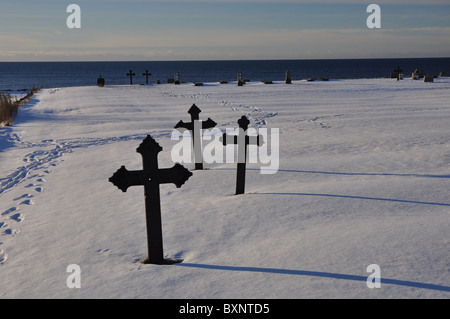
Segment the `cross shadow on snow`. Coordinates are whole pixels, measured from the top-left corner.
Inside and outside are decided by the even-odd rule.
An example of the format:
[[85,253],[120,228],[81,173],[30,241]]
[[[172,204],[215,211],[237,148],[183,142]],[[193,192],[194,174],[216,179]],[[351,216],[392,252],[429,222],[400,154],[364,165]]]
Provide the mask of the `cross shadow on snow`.
[[327,194],[304,193],[276,193],[273,192],[269,193],[252,193],[252,195],[273,195],[296,196],[310,196],[325,197],[344,198],[353,199],[370,200],[383,201],[416,204],[431,205],[444,206],[450,206],[450,204],[446,203],[427,202],[419,201],[406,200],[396,199],[382,198],[378,198],[362,196],[343,195]]
[[[364,276],[353,275],[314,271],[299,270],[283,269],[271,268],[249,267],[227,266],[187,263],[181,263],[174,266],[179,267],[185,267],[206,269],[213,270],[235,271],[242,272],[265,273],[273,274],[290,275],[304,276],[346,280],[367,282],[368,277]],[[441,285],[426,283],[393,279],[385,278],[381,278],[381,284],[386,284],[433,290],[448,292],[450,292],[450,287]]]
[[[317,171],[294,170],[290,169],[278,169],[276,170],[272,169],[268,169],[263,167],[261,168],[247,168],[248,171],[254,170],[257,171],[265,170],[266,171],[285,172],[292,173],[315,174],[332,175],[357,176],[385,176],[406,177],[429,178],[450,178],[450,175],[419,174],[411,173],[400,174],[392,173],[373,173],[351,172],[339,172]],[[232,170],[232,168],[212,168],[215,170]]]

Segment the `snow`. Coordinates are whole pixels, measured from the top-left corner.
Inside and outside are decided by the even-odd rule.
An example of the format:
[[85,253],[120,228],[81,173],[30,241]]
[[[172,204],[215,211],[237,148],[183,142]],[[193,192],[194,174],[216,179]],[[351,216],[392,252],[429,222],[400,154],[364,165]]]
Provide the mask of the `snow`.
[[[21,108],[15,124],[0,129],[0,298],[320,298],[450,298],[449,236],[450,216],[449,184],[450,175],[450,78],[437,78],[434,83],[410,80],[367,79],[320,82],[295,81],[290,86],[278,81],[271,85],[250,82],[245,85],[206,83],[200,87],[188,83],[179,85],[80,87],[43,89]],[[201,110],[200,119],[213,118],[220,130],[237,127],[236,120],[247,114],[253,128],[279,129],[279,170],[274,174],[261,174],[262,163],[247,164],[246,194],[235,196],[236,163],[204,163],[206,170],[198,171],[179,189],[172,184],[161,185],[161,203],[165,253],[167,257],[184,259],[183,263],[169,266],[147,265],[138,262],[146,256],[147,248],[143,186],[130,187],[124,194],[107,180],[122,164],[129,170],[141,170],[142,160],[136,149],[148,133],[164,148],[159,157],[159,168],[172,168],[171,149],[180,141],[171,139],[173,128],[180,120],[190,121],[188,110],[194,102]],[[67,288],[68,265],[79,265],[81,272],[81,288]],[[381,271],[381,288],[369,289],[365,281],[371,274],[366,267],[378,264]],[[195,164],[183,163],[191,171]]]

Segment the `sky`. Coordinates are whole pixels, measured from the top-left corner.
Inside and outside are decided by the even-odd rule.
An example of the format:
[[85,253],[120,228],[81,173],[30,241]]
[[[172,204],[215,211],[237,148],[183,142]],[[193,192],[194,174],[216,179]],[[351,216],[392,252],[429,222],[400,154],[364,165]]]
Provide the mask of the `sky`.
[[[38,0],[2,0],[0,7],[0,62],[20,61],[142,61],[283,59],[395,58],[450,57],[450,0],[374,0],[368,2],[354,0],[338,1],[325,0],[313,1],[292,0],[280,1],[256,0],[199,0],[195,1],[181,0]],[[381,28],[369,29],[366,22],[371,13],[366,8],[372,3],[378,4],[381,9]],[[71,14],[66,8],[71,4],[78,4],[81,10],[81,28],[68,28],[66,21]]]

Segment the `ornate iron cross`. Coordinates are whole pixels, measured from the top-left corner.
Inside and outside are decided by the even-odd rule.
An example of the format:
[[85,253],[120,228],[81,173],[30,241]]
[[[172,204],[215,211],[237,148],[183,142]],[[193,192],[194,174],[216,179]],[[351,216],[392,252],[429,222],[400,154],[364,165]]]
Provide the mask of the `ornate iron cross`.
[[146,83],[148,86],[148,77],[152,75],[153,74],[149,73],[148,68],[145,73],[144,73],[141,75],[146,76]]
[[129,73],[125,74],[130,77],[130,85],[134,84],[132,82],[132,77],[136,75],[137,74],[133,73],[131,69],[130,69]]
[[163,254],[163,245],[161,215],[160,198],[160,184],[171,183],[175,184],[178,189],[188,180],[192,173],[181,165],[177,163],[172,168],[166,169],[159,169],[157,157],[162,148],[149,134],[136,150],[141,154],[143,159],[143,170],[137,171],[129,171],[123,166],[108,180],[124,192],[131,186],[144,186],[145,192],[146,222],[147,227],[148,257],[142,261],[143,263],[160,264],[171,264],[183,261],[181,260],[172,260],[164,259]]
[[184,128],[192,132],[192,136],[194,153],[195,163],[195,170],[203,170],[203,163],[201,141],[202,129],[208,129],[213,128],[218,124],[209,118],[205,121],[199,121],[199,114],[201,111],[194,103],[188,111],[191,116],[191,122],[185,123],[181,120],[176,124],[174,128]]
[[248,128],[250,122],[247,117],[243,115],[237,122],[239,126],[239,135],[227,135],[226,133],[220,138],[225,146],[228,144],[238,144],[238,162],[237,167],[236,190],[236,195],[245,193],[245,177],[246,171],[247,149],[247,145],[255,145],[260,146],[264,143],[262,135],[252,136],[248,136],[246,132]]

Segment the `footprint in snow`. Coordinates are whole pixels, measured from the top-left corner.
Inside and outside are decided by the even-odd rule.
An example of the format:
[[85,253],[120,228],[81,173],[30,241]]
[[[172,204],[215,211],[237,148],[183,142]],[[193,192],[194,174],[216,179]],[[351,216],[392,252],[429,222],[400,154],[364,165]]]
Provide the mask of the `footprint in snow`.
[[10,218],[16,221],[17,222],[22,222],[25,218],[23,214],[22,213],[19,213],[12,215]]
[[7,228],[9,229],[6,229],[3,233],[7,235],[12,235],[14,238],[16,234],[20,233],[20,231],[12,228]]
[[26,198],[31,198],[34,196],[30,194],[24,194],[18,197],[13,199],[15,201],[16,201]]
[[5,250],[0,250],[0,264],[2,264],[7,260],[8,256],[4,251]]
[[17,207],[13,207],[11,208],[10,208],[2,213],[1,215],[6,215],[18,210],[20,209]]
[[32,199],[28,199],[26,200],[21,202],[20,204],[25,205],[34,205],[34,201],[30,200]]

